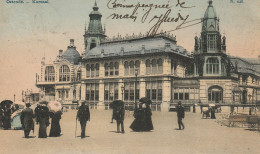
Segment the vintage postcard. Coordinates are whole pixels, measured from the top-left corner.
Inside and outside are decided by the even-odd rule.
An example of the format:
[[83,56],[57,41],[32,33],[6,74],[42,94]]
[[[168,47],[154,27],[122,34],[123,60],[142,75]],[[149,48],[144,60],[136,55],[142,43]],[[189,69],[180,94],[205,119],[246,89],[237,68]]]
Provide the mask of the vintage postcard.
[[1,153],[85,153],[138,154],[159,153],[259,153],[260,131],[260,21],[260,0],[72,0],[1,0],[0,5],[0,56],[0,145]]

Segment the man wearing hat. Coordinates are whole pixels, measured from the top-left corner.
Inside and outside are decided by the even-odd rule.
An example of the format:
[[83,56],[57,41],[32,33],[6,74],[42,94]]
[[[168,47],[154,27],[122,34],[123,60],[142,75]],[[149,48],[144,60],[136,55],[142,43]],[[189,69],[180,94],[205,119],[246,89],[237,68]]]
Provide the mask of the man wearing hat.
[[184,108],[181,104],[180,100],[178,103],[177,109],[177,113],[178,121],[179,130],[181,130],[181,125],[183,128],[184,129],[185,128],[183,123],[182,120],[183,119],[185,115]]
[[80,121],[81,129],[81,138],[85,138],[85,132],[87,121],[90,121],[90,113],[88,105],[85,105],[85,102],[82,102],[82,104],[79,108],[77,114],[76,120],[79,120]]
[[30,131],[34,129],[33,116],[34,118],[33,111],[30,107],[31,106],[30,103],[27,103],[26,106],[25,110],[24,108],[21,114],[20,121],[21,119],[22,126],[24,130],[24,134],[25,138],[29,138]]

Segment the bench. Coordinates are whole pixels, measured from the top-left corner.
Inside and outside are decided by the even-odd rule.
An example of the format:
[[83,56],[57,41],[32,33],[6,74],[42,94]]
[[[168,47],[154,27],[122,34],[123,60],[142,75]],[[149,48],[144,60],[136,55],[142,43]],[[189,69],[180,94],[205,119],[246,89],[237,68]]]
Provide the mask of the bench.
[[234,127],[235,123],[242,124],[242,126],[245,124],[247,124],[247,119],[248,115],[230,115],[229,118],[229,122],[228,126],[230,127],[232,123],[232,127],[233,125]]
[[248,116],[247,118],[248,128],[255,128],[257,126],[258,131],[259,131],[260,119],[260,117],[258,116]]

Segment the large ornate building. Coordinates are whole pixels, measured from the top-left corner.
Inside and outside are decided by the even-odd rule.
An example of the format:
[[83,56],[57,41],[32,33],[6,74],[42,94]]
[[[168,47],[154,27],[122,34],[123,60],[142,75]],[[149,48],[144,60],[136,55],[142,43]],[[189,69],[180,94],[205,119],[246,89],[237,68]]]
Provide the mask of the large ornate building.
[[70,44],[64,53],[61,49],[55,61],[46,64],[44,57],[42,63],[41,74],[36,84],[45,95],[45,99],[62,101],[64,105],[70,105],[82,101],[86,101],[93,108],[108,109],[111,101],[118,99],[123,99],[126,104],[126,108],[133,108],[135,102],[142,97],[148,97],[153,101],[152,110],[167,110],[170,105],[181,101],[187,104],[199,103],[243,104],[256,103],[260,98],[260,93],[257,91],[260,87],[260,60],[256,59],[247,59],[232,57],[226,54],[226,38],[221,36],[219,29],[219,19],[210,0],[208,7],[202,20],[202,29],[200,37],[195,36],[195,43],[194,52],[191,54],[182,47],[177,44],[176,37],[164,32],[152,37],[142,34],[123,37],[119,35],[110,39],[106,37],[101,21],[102,16],[96,3],[93,8],[93,11],[89,14],[90,20],[88,27],[85,31],[84,38],[85,50],[81,56],[74,45],[74,39],[70,39]]

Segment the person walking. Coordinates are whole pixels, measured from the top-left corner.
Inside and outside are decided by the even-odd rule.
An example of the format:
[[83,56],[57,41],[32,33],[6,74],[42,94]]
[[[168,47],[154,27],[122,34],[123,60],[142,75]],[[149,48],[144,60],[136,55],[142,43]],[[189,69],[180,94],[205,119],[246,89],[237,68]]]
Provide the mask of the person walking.
[[26,106],[26,108],[22,110],[20,119],[22,124],[22,128],[24,129],[24,136],[25,138],[29,138],[30,131],[33,130],[34,130],[34,124],[33,120],[34,116],[33,111],[30,107],[31,106],[30,103],[27,103]]
[[87,121],[90,121],[90,113],[88,105],[85,105],[85,102],[82,102],[82,104],[79,108],[77,114],[76,120],[79,120],[80,121],[81,129],[81,138],[85,138],[85,132]]
[[117,133],[120,133],[120,124],[121,126],[121,133],[125,133],[124,128],[124,122],[125,110],[123,105],[120,106],[115,109],[112,110],[115,110],[115,119],[117,123]]
[[11,128],[11,113],[12,115],[11,105],[9,104],[7,104],[4,109],[3,112],[3,126],[4,130],[12,129]]
[[49,110],[47,106],[45,105],[47,104],[42,104],[39,108],[37,120],[38,120],[37,123],[39,123],[39,133],[38,138],[47,138],[47,134],[46,130],[50,123],[49,122]]
[[53,113],[51,111],[50,116],[52,120],[51,121],[51,127],[49,135],[49,137],[57,137],[61,135],[61,132],[60,123],[59,123],[61,118],[62,112],[60,111]]
[[183,128],[184,129],[185,128],[183,123],[182,120],[185,116],[185,113],[184,108],[179,100],[177,108],[177,114],[178,122],[179,130],[181,130],[181,125]]

